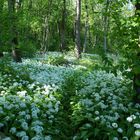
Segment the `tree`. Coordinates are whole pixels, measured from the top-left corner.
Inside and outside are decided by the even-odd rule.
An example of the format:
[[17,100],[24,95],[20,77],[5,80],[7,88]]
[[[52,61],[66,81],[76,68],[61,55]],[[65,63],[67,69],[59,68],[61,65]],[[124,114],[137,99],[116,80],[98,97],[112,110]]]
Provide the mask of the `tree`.
[[88,24],[89,20],[88,22],[89,19],[88,6],[87,0],[85,0],[85,10],[86,14],[85,21],[85,28],[84,39],[83,52],[87,51],[86,50],[87,42],[87,35],[89,27],[89,22]]
[[66,0],[63,0],[63,4],[62,13],[62,18],[60,23],[60,27],[61,41],[61,51],[62,51],[66,48],[65,44],[66,46],[65,41],[65,28],[66,24],[65,26],[66,14]]
[[108,17],[109,19],[108,15],[109,5],[109,0],[106,0],[105,8],[104,19],[104,46],[103,44],[104,48],[103,46],[105,54],[106,52],[108,47],[107,46],[108,43],[107,42],[108,26]]
[[81,0],[76,0],[76,14],[75,29],[76,36],[75,40],[76,44],[76,49],[75,47],[76,51],[76,55],[78,59],[79,58],[81,57],[81,47],[80,32],[80,25],[81,11]]
[[18,46],[19,45],[18,38],[17,22],[17,18],[16,11],[17,13],[21,5],[21,1],[12,0],[8,0],[8,4],[9,16],[9,21],[10,29],[9,27],[10,37],[10,44],[12,48],[12,52],[13,60],[16,62],[22,62],[19,49]]

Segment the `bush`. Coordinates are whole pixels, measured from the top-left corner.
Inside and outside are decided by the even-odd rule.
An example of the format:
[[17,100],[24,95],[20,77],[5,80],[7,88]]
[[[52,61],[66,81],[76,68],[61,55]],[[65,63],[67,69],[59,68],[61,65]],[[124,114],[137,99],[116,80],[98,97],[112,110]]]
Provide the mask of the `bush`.
[[66,63],[66,59],[65,61],[64,56],[55,57],[51,56],[49,56],[48,59],[48,63],[50,64],[57,65],[61,65]]
[[22,57],[29,57],[30,58],[34,56],[37,51],[37,48],[35,44],[31,42],[28,42],[24,43],[20,43],[19,47],[20,45],[21,54],[22,52]]

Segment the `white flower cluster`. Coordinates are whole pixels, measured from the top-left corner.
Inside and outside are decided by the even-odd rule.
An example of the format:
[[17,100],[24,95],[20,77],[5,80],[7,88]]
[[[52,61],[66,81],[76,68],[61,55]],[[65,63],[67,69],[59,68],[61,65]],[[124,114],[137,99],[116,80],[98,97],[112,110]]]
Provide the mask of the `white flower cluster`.
[[74,73],[74,69],[73,68],[69,68],[62,66],[55,66],[47,64],[43,64],[39,61],[33,60],[35,61],[31,60],[32,61],[28,60],[23,60],[23,63],[20,64],[12,63],[13,68],[18,71],[28,72],[30,74],[30,78],[31,78],[35,80],[40,83],[50,85],[54,84],[60,87],[61,85],[65,83],[65,77],[69,77],[70,76]]
[[[39,83],[35,82],[32,83],[28,81],[22,80],[19,76],[15,77],[11,77],[13,76],[8,74],[3,75],[0,72],[0,81],[1,85],[0,87],[0,91],[4,91],[0,94],[0,128],[8,130],[8,134],[10,134],[14,137],[17,137],[23,140],[27,140],[31,139],[34,140],[38,140],[51,139],[51,136],[48,136],[47,133],[48,126],[52,126],[50,125],[57,120],[57,117],[56,117],[60,107],[60,102],[55,95],[55,91],[56,92],[58,88],[54,86],[55,87],[52,87],[48,85],[42,85],[42,87]],[[12,125],[8,125],[9,122]],[[7,139],[8,140],[8,136]]]
[[[73,117],[74,121],[79,121],[79,117],[82,121],[82,118],[86,120],[86,118],[92,122],[94,122],[94,128],[95,126],[100,129],[103,124],[105,128],[106,126],[106,130],[104,128],[103,131],[107,131],[106,133],[111,133],[111,132],[119,135],[122,134],[121,140],[125,136],[126,130],[127,132],[126,127],[130,127],[129,122],[130,124],[133,120],[133,124],[130,126],[133,128],[138,128],[140,127],[138,122],[140,120],[138,111],[140,107],[136,104],[135,109],[132,113],[132,111],[134,107],[132,101],[131,103],[131,98],[128,97],[131,89],[127,87],[129,87],[130,80],[126,79],[121,76],[119,76],[115,77],[114,75],[110,73],[106,73],[105,71],[96,71],[92,73],[90,73],[86,76],[81,76],[81,81],[82,85],[84,85],[82,89],[79,90],[76,94],[77,94],[77,98],[76,103],[73,103]],[[114,140],[121,139],[114,135]],[[139,136],[138,130],[136,130],[135,134]],[[129,113],[133,114],[129,116],[128,115]],[[134,134],[134,131],[130,133]],[[98,125],[95,124],[98,123]]]

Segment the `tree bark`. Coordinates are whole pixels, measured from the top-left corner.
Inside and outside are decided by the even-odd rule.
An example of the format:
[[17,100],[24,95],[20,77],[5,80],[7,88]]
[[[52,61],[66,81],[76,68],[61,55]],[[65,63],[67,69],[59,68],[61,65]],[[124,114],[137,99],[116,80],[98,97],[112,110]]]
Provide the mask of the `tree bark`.
[[108,48],[107,44],[108,44],[107,36],[108,34],[108,16],[107,16],[109,5],[109,0],[106,0],[105,14],[104,17],[104,45],[103,46],[105,54],[106,53]]
[[46,53],[44,52],[48,51],[49,45],[49,26],[50,28],[49,23],[49,19],[51,15],[51,12],[52,0],[50,0],[48,4],[47,12],[44,18],[43,25],[42,23],[42,28],[41,43],[41,51],[40,49],[41,53]]
[[[133,86],[134,91],[135,89],[136,95],[134,98],[135,103],[139,103],[140,105],[140,71],[136,73],[134,70]],[[136,22],[139,22],[140,12],[140,2],[137,0],[136,3],[135,8],[136,6],[136,11],[135,16],[139,16],[136,18],[139,20]],[[140,27],[138,27],[138,32],[137,32],[139,40],[138,45],[139,48],[140,46],[140,33],[139,29]],[[138,52],[137,55],[137,59],[140,60],[140,52]],[[140,66],[135,66],[136,68]]]
[[15,8],[17,8],[17,5],[15,5],[19,3],[16,3],[16,0],[8,0],[8,5],[9,15],[9,19],[10,29],[9,29],[11,37],[10,35],[10,44],[12,48],[12,56],[14,61],[17,62],[22,62],[21,56],[19,52],[18,45],[19,44],[18,41],[18,34],[16,25],[17,19],[15,15],[16,14],[16,10],[19,10]]
[[[2,43],[2,39],[1,41],[2,37],[2,26],[3,26],[1,22],[0,23],[0,57],[3,57],[4,56],[2,50],[1,51]],[[0,0],[0,14],[2,15],[3,12],[4,0]],[[1,15],[0,17],[1,19]]]
[[66,11],[66,0],[63,0],[63,4],[62,15],[62,19],[60,24],[60,28],[61,42],[61,50],[63,53],[63,49],[64,50],[66,46],[64,45],[66,45],[65,42],[65,25]]
[[76,41],[76,49],[75,47],[76,51],[76,57],[79,59],[81,56],[81,46],[80,33],[80,25],[81,11],[81,0],[76,0],[76,18],[75,27],[76,39],[75,43]]
[[86,2],[88,1],[85,0],[86,5],[85,3],[86,16],[85,25],[85,29],[84,40],[83,53],[87,52],[86,51],[87,41],[87,35],[89,27],[88,19],[89,21],[88,16],[89,18],[88,11],[88,6]]

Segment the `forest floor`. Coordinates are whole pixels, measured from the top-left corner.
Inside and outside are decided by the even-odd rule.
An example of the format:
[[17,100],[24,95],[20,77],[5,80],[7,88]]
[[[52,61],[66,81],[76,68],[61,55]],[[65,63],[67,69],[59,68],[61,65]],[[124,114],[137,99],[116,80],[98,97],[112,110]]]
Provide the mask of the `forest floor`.
[[57,52],[49,52],[42,56],[39,55],[29,59],[25,58],[23,59],[22,63],[15,63],[5,58],[0,62],[0,135],[0,139],[5,140],[15,140],[19,139],[24,140],[93,140],[102,140],[139,140],[140,136],[140,104],[134,104],[132,98],[133,98],[132,81],[126,76],[129,69],[124,68],[124,64],[120,63],[125,61],[125,59],[114,55],[109,55],[104,58],[96,54],[83,54],[81,59],[77,60],[73,53],[68,53],[67,55]]

